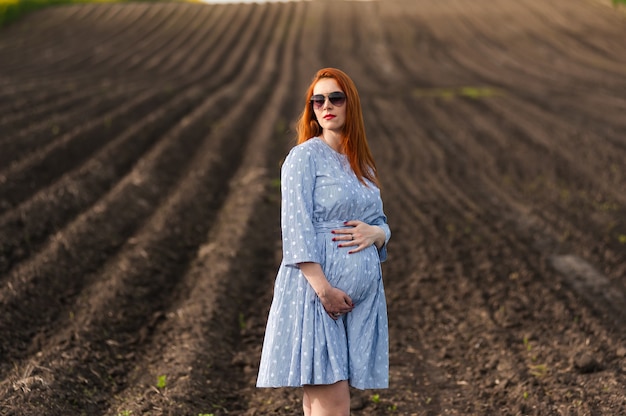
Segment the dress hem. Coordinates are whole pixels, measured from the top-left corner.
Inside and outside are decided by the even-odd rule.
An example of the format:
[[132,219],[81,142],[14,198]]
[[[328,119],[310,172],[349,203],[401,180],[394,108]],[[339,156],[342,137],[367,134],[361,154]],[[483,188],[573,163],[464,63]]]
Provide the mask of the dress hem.
[[301,388],[307,385],[319,386],[324,385],[329,385],[334,384],[341,381],[348,381],[350,386],[350,387],[360,390],[385,389],[389,388],[389,383],[379,385],[371,386],[357,386],[350,383],[349,380],[341,379],[331,383],[304,384],[297,384],[275,385],[256,385],[256,388]]

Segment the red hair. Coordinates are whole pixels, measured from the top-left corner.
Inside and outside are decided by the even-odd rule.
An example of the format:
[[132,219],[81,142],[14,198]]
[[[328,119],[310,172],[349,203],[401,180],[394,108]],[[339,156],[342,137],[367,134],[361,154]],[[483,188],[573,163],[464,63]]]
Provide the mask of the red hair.
[[312,138],[322,134],[322,129],[315,116],[310,100],[317,82],[324,78],[331,78],[336,81],[346,96],[346,120],[342,130],[342,139],[341,150],[348,158],[351,168],[362,183],[366,184],[365,178],[380,187],[376,166],[368,145],[367,141],[359,96],[355,85],[349,76],[339,69],[331,68],[324,68],[317,72],[306,92],[304,109],[297,122],[297,144],[300,144]]

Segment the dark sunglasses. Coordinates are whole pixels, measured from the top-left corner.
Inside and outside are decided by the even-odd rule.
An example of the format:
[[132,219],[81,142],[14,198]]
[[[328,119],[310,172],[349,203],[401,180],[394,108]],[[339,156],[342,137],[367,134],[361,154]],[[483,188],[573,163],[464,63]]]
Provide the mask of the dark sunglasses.
[[[345,103],[346,99],[346,95],[342,92],[333,92],[328,95],[328,99],[332,105],[339,107]],[[326,100],[325,96],[321,94],[317,94],[312,96],[310,100],[313,105],[313,107],[317,110],[321,109],[324,105]]]

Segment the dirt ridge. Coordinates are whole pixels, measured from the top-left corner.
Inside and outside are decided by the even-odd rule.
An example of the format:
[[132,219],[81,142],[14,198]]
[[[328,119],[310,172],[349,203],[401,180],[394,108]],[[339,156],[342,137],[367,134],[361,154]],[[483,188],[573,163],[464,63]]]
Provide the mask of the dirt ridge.
[[0,415],[74,414],[117,416],[124,413],[160,415],[298,415],[300,390],[254,388],[265,323],[280,255],[278,179],[281,160],[293,143],[295,121],[303,104],[303,92],[316,68],[336,65],[352,75],[360,91],[369,141],[381,176],[383,199],[393,235],[383,268],[390,321],[390,389],[353,392],[352,415],[614,415],[626,413],[626,329],[621,304],[626,297],[626,178],[623,173],[625,88],[623,15],[586,0],[547,3],[536,0],[421,1],[391,0],[384,2],[311,2],[223,5],[147,3],[76,5],[41,10],[2,30],[0,38],[0,160],[3,182],[0,186],[0,333]]

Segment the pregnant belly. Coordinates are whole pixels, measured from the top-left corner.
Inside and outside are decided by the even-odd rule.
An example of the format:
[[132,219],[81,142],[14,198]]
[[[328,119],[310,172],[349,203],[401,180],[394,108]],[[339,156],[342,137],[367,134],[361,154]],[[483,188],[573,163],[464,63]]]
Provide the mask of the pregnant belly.
[[377,290],[379,281],[381,277],[380,268],[380,262],[378,252],[375,246],[371,246],[361,251],[350,254],[347,253],[354,247],[338,248],[333,243],[333,247],[327,253],[327,261],[324,271],[330,284],[345,291],[352,299],[353,302],[358,304],[358,302]]

